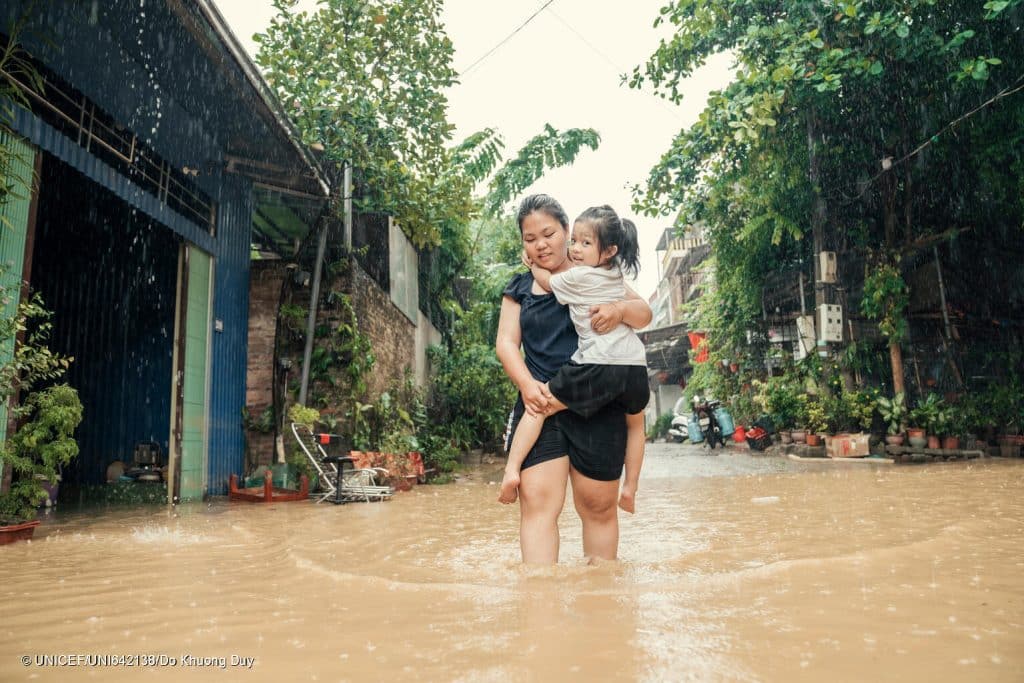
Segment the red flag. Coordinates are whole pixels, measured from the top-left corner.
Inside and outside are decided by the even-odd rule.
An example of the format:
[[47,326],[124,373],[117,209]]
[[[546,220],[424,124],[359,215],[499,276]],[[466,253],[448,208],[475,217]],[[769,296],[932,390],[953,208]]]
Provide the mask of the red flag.
[[700,332],[688,332],[689,339],[691,348],[697,351],[694,361],[696,363],[702,363],[708,361],[708,350],[707,346],[706,333]]

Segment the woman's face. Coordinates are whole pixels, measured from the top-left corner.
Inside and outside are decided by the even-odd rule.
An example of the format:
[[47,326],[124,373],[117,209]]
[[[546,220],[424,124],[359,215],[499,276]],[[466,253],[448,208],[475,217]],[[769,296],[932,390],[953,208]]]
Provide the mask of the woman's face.
[[567,257],[567,231],[558,220],[541,211],[534,211],[525,217],[522,222],[522,239],[527,255],[532,262],[545,269],[555,273],[570,267]]

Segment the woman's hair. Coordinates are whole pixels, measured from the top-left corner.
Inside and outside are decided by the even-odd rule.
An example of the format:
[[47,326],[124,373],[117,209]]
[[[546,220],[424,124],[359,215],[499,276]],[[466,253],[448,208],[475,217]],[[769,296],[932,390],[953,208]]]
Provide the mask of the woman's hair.
[[563,229],[568,229],[569,223],[568,215],[558,201],[546,194],[534,194],[523,199],[519,207],[517,217],[517,221],[521,234],[523,227],[523,222],[527,216],[534,212],[541,212],[558,221],[562,225]]
[[586,209],[575,221],[591,224],[595,233],[600,252],[613,246],[617,247],[617,253],[611,258],[611,264],[618,266],[631,277],[635,277],[639,270],[639,253],[637,229],[634,223],[628,219],[621,219],[609,205],[604,205]]

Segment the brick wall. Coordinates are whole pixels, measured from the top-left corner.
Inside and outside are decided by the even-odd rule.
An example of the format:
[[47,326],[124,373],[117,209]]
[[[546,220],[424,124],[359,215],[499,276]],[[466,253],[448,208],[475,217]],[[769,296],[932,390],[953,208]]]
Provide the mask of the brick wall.
[[381,289],[362,269],[353,259],[352,277],[348,288],[361,330],[369,337],[376,360],[373,371],[367,379],[368,388],[371,396],[376,397],[394,382],[402,380],[406,367],[414,371],[416,366],[416,326],[391,301],[389,294]]
[[[416,371],[418,365],[423,365],[425,343],[438,343],[440,336],[432,327],[421,331],[391,302],[389,294],[384,292],[353,259],[351,273],[342,274],[336,282],[322,282],[322,291],[338,290],[349,293],[361,329],[370,339],[376,360],[373,371],[366,379],[370,396],[374,398],[404,377],[405,368]],[[283,280],[290,274],[284,261],[254,261],[251,268],[246,407],[252,417],[258,416],[272,403],[273,363],[277,313]],[[273,435],[247,430],[247,469],[274,461]],[[308,301],[309,288],[302,288],[292,293],[292,299]],[[301,354],[293,360],[292,380],[296,379],[301,369]]]
[[[283,260],[253,261],[251,267],[248,342],[248,361],[246,395],[246,407],[251,417],[256,418],[272,403],[272,395],[274,346],[277,312],[283,279],[288,273]],[[274,457],[274,435],[248,430],[246,436],[247,458],[247,467],[270,464]]]

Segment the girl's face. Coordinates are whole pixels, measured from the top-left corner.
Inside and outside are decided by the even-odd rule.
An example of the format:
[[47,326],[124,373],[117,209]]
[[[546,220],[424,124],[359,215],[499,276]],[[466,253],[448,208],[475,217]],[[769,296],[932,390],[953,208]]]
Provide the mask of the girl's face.
[[570,266],[566,258],[567,253],[566,249],[567,231],[558,220],[541,211],[534,211],[525,217],[522,222],[522,239],[527,255],[532,262],[545,269],[555,273]]
[[573,225],[572,239],[570,247],[570,258],[574,265],[581,265],[597,267],[606,265],[618,250],[614,246],[601,250],[596,233],[590,223],[578,222]]

